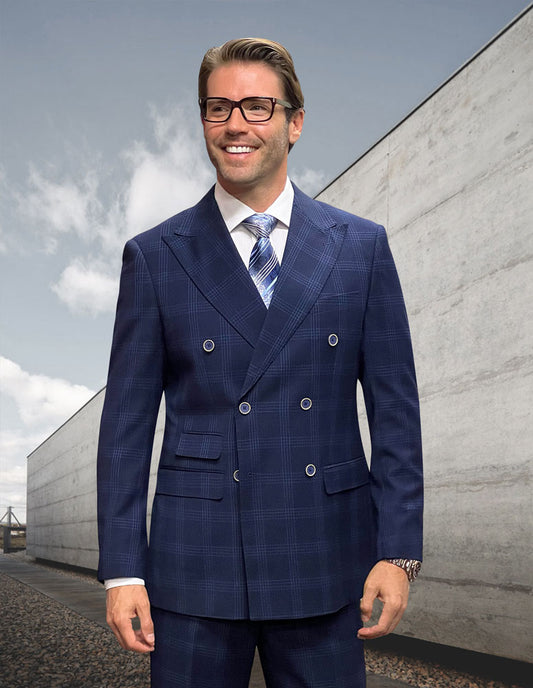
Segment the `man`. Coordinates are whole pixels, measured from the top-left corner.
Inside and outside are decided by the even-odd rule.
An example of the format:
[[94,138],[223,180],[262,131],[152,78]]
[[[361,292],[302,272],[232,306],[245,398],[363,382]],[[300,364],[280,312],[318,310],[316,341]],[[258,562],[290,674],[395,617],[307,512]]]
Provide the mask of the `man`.
[[[301,135],[304,117],[303,98],[290,55],[280,44],[261,39],[238,39],[206,52],[199,74],[199,99],[207,151],[217,173],[217,185],[197,204],[126,244],[98,457],[100,578],[106,580],[109,623],[123,647],[152,654],[152,686],[247,688],[256,645],[269,688],[365,686],[362,640],[391,632],[406,607],[409,583],[421,560],[422,474],[418,403],[408,326],[400,288],[383,227],[307,198],[287,180],[287,153]],[[154,428],[162,393],[166,403],[166,420],[148,548],[145,530],[147,487]],[[356,383],[361,380],[372,440],[371,471],[367,468],[357,422]],[[365,629],[376,596],[385,603],[378,623]],[[130,618],[138,615],[141,629],[133,631]]]

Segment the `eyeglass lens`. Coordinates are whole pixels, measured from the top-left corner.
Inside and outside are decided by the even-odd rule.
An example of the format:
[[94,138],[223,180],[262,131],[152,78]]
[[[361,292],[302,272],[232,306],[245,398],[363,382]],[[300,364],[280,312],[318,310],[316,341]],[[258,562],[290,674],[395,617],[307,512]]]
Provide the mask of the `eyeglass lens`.
[[[270,119],[273,113],[274,105],[271,99],[259,97],[251,97],[240,100],[240,104],[246,120],[258,122]],[[221,98],[210,98],[205,101],[204,107],[205,111],[205,117],[210,120],[221,121],[227,120],[230,116],[233,108],[232,100]]]

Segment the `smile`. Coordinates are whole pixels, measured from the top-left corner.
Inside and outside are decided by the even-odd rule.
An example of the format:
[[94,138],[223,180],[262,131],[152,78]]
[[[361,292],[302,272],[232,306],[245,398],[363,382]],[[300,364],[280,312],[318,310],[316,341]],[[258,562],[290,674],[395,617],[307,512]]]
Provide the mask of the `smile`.
[[246,146],[226,146],[225,148],[226,152],[231,153],[250,153],[256,150],[252,147]]

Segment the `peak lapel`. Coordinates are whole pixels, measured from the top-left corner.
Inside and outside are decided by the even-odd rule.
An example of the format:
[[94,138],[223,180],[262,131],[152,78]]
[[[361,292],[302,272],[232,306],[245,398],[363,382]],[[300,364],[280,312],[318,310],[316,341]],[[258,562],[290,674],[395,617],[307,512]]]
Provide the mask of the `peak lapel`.
[[287,243],[275,291],[249,367],[244,385],[241,391],[241,396],[248,392],[289,339],[307,314],[318,297],[336,261],[346,229],[346,225],[337,225],[321,207],[295,188],[295,197]]
[[176,258],[200,291],[231,325],[254,347],[264,322],[266,309],[242,261],[225,225],[211,190],[198,204],[191,209],[190,213],[173,228],[173,233],[163,237]]

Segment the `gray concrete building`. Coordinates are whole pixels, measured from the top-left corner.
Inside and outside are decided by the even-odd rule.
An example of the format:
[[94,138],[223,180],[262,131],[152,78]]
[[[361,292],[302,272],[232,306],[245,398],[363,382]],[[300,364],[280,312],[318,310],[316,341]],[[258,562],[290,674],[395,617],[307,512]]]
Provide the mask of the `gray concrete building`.
[[[533,12],[527,10],[317,197],[322,200],[386,225],[402,282],[411,323],[421,398],[426,480],[425,558],[421,578],[412,588],[410,608],[397,631],[404,635],[529,662],[533,656],[531,624],[532,608],[531,584],[533,519],[530,480],[533,448],[532,389],[533,229]],[[31,454],[28,460],[28,554],[95,569],[97,563],[95,473],[97,431],[104,390]],[[161,440],[163,418],[159,415],[154,452],[157,456]]]

